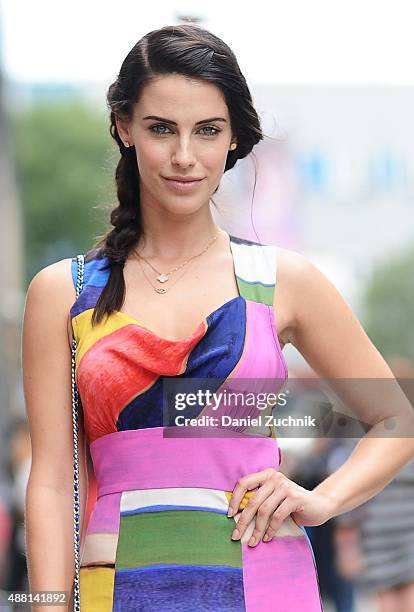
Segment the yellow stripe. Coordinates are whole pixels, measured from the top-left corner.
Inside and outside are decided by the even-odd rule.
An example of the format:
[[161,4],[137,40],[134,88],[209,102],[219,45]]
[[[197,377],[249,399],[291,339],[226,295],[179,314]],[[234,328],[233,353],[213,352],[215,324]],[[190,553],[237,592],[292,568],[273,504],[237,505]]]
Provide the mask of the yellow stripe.
[[78,365],[83,356],[97,341],[111,333],[126,326],[129,322],[129,320],[114,316],[104,317],[101,322],[92,327],[91,321],[94,308],[91,308],[84,311],[73,318],[76,328],[76,337],[78,341],[76,359],[76,367]]
[[87,612],[112,612],[113,606],[113,598],[115,571],[113,568],[99,567],[94,568],[80,568],[80,593],[81,609]]

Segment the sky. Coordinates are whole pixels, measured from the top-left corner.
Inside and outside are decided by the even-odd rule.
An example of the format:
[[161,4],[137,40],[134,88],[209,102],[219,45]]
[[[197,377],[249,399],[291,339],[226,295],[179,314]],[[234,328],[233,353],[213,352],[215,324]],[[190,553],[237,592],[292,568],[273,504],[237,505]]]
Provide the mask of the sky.
[[414,55],[414,39],[412,35],[413,7],[411,0],[257,0],[253,2],[245,0],[184,0],[153,0],[149,2],[126,0],[16,0],[0,0],[1,56],[6,78],[22,82],[37,82],[64,81],[109,83],[114,79],[125,56],[136,42],[147,32],[165,25],[179,23],[182,16],[188,14],[202,19],[201,24],[222,38],[235,52],[242,71],[248,81],[265,84],[348,84],[414,85],[412,59]]

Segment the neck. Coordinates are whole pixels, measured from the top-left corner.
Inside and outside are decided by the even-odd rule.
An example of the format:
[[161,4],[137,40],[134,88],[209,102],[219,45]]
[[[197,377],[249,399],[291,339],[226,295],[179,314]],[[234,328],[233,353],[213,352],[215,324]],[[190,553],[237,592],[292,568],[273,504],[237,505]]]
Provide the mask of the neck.
[[183,261],[199,253],[213,241],[209,248],[211,249],[218,243],[225,239],[225,234],[209,215],[208,217],[189,220],[188,218],[170,221],[164,220],[159,223],[143,223],[144,232],[134,252],[150,260],[154,259],[167,265],[172,262]]

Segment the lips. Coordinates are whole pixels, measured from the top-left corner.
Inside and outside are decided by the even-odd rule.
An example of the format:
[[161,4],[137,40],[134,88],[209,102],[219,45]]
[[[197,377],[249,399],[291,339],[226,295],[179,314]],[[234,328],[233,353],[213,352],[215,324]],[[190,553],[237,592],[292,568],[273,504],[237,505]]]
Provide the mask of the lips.
[[198,177],[194,175],[172,175],[168,176],[162,177],[168,180],[172,180],[184,182],[196,181],[197,180],[202,180],[203,177]]
[[184,192],[191,191],[199,186],[203,179],[193,179],[195,180],[189,179],[181,180],[163,177],[167,184],[172,190]]

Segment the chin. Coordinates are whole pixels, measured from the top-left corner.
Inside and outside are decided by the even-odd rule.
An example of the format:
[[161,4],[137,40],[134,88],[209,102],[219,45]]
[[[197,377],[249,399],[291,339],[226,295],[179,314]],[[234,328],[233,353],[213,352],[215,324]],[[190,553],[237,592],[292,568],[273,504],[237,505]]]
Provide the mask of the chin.
[[202,200],[188,197],[183,198],[179,196],[180,197],[176,198],[174,203],[170,203],[170,205],[165,207],[172,211],[188,213],[194,212],[202,208],[204,205],[205,200],[203,198]]
[[184,197],[180,196],[174,197],[173,198],[169,197],[168,200],[168,204],[164,202],[166,198],[160,199],[161,207],[168,213],[176,215],[185,215],[192,214],[203,208],[205,201],[205,199],[200,200],[200,199],[188,196]]

